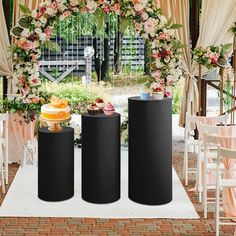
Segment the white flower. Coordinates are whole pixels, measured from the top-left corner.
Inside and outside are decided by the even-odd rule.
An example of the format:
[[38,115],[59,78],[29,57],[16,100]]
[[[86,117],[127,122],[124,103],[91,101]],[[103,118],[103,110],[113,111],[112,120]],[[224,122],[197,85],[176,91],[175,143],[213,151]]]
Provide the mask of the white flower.
[[30,30],[25,28],[21,33],[21,36],[24,37],[28,37],[30,34]]
[[162,62],[158,59],[156,59],[156,66],[157,68],[161,68],[162,66]]
[[162,16],[159,16],[160,21],[160,25],[163,26],[166,24],[167,24],[167,19],[164,15],[160,15]]
[[89,10],[91,13],[95,12],[95,11],[97,8],[97,3],[96,2],[92,0],[88,0],[87,3],[87,5],[86,5]]
[[39,36],[40,40],[42,41],[46,41],[47,39],[47,37],[45,33],[41,33]]
[[33,10],[32,13],[32,17],[35,18],[37,17],[37,10]]
[[42,24],[45,25],[47,23],[47,19],[43,16],[41,17],[39,18],[41,19],[39,19]]

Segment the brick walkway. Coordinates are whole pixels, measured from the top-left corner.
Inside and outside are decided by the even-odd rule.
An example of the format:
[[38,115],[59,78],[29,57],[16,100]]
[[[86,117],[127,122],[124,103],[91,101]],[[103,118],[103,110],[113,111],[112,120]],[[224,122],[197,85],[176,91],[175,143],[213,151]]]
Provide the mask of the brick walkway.
[[[202,218],[201,204],[197,203],[197,198],[195,194],[188,192],[189,196],[193,203],[201,218],[197,220],[185,220],[151,219],[124,219],[120,220],[108,219],[94,219],[72,218],[0,218],[0,235],[25,235],[29,236],[42,235],[53,235],[57,236],[64,235],[90,235],[88,236],[97,235],[101,236],[110,235],[130,235],[134,236],[143,235],[168,236],[173,235],[180,236],[193,236],[197,235],[206,236],[211,236],[215,235],[214,231],[213,214],[210,214],[208,219],[206,220]],[[183,179],[182,174],[182,166],[183,162],[182,155],[182,151],[183,143],[174,143],[174,151],[173,160],[174,166],[182,182]],[[221,236],[229,236],[234,234],[234,227],[230,226],[221,226]],[[11,184],[19,165],[14,164],[10,166],[10,182]],[[186,190],[194,186],[194,182],[190,180],[190,184]],[[2,194],[0,197],[0,204],[3,200]]]

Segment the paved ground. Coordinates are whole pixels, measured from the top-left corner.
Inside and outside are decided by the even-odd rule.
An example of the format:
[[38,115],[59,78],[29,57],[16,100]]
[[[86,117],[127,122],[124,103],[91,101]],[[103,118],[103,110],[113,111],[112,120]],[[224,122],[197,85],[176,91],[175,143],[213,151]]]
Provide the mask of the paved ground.
[[[109,235],[131,235],[135,236],[142,235],[168,236],[172,235],[181,236],[179,235],[190,236],[200,235],[203,236],[211,236],[215,235],[214,233],[213,214],[209,214],[209,219],[206,220],[202,218],[202,214],[201,205],[197,203],[197,198],[195,193],[187,192],[193,203],[201,218],[197,220],[178,220],[156,219],[124,219],[120,220],[108,219],[93,219],[71,218],[0,218],[0,235],[25,235],[29,236],[42,235],[53,235],[57,236],[64,235],[89,235],[87,236],[96,235],[102,236]],[[183,142],[174,142],[173,147],[173,160],[174,166],[182,182],[183,181],[182,174],[182,165],[183,161],[182,158]],[[221,227],[221,236],[229,236],[234,234],[234,227],[230,226]],[[10,183],[11,183],[18,168],[18,164],[12,164],[10,167]],[[185,190],[192,188],[194,184],[191,178],[189,187]],[[0,204],[3,200],[4,196],[0,195]]]

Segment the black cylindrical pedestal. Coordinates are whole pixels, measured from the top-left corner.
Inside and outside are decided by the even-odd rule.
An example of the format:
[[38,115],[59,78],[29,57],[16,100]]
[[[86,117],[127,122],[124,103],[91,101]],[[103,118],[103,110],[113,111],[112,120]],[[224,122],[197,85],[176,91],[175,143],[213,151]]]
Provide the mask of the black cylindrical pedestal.
[[110,203],[120,199],[120,115],[116,113],[111,116],[106,116],[101,114],[94,116],[87,114],[82,115],[82,198],[87,201],[93,203]]
[[142,100],[138,97],[129,98],[129,198],[134,201],[142,204],[153,205],[159,205],[167,203],[172,200],[172,108],[172,102],[170,98],[165,98],[162,100]]
[[44,128],[39,130],[38,155],[38,197],[43,200],[48,201],[61,201],[66,200],[74,196],[74,130],[71,128],[65,128],[61,131],[56,133],[50,131],[46,128]]

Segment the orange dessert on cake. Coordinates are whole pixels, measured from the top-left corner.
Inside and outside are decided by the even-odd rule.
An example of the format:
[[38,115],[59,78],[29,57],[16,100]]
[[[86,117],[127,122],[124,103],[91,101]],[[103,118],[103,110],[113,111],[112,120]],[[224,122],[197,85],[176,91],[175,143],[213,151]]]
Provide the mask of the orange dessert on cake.
[[54,121],[53,120],[57,121],[58,120],[65,120],[70,118],[70,107],[68,106],[68,102],[66,99],[62,99],[54,97],[52,97],[51,100],[52,101],[48,104],[43,105],[41,108],[41,118],[43,119],[50,120]]

